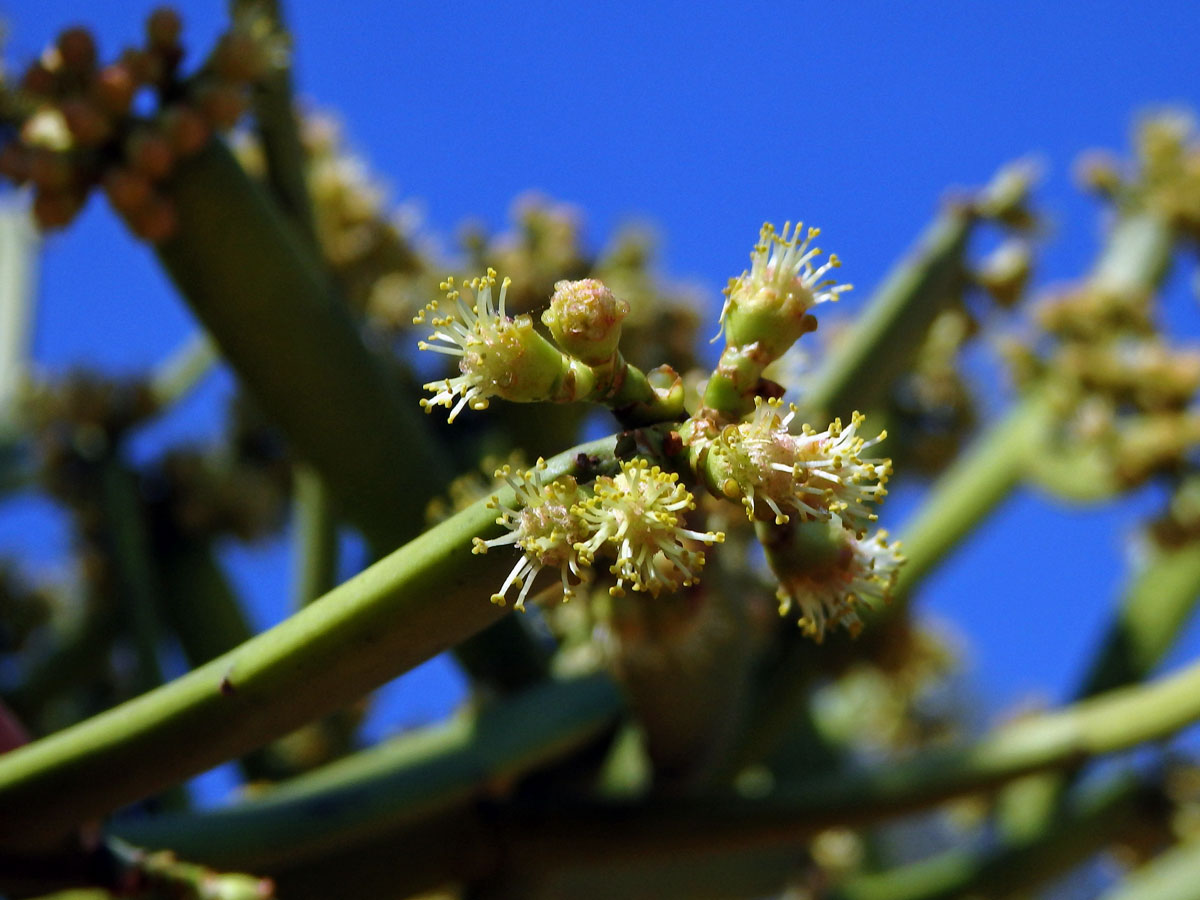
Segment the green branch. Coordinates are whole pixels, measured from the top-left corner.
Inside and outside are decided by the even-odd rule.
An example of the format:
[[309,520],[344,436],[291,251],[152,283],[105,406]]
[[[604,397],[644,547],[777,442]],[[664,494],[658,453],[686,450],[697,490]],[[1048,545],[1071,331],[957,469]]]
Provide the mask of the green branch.
[[312,253],[294,236],[261,188],[248,178],[223,144],[215,140],[204,152],[182,164],[169,189],[179,214],[179,231],[158,250],[163,264],[230,364],[269,417],[283,428],[300,456],[320,472],[351,518],[378,549],[388,550],[422,531],[424,506],[448,479],[447,457],[433,445],[415,404],[409,402],[401,386],[367,350],[347,308],[331,292],[328,281]]
[[873,407],[912,362],[929,327],[939,312],[960,297],[966,275],[964,257],[967,241],[977,218],[968,207],[950,206],[939,215],[920,238],[916,249],[890,272],[866,306],[855,318],[850,332],[819,368],[803,399],[806,417],[824,422],[837,415],[847,418],[853,410]]
[[827,894],[827,900],[948,900],[970,894],[1001,898],[1029,890],[1085,861],[1110,843],[1126,836],[1137,837],[1146,826],[1146,816],[1158,798],[1132,779],[1119,778],[1077,800],[1053,825],[1034,837],[1010,839],[987,849],[954,849],[911,864],[850,879]]
[[[564,868],[611,866],[688,854],[714,855],[803,840],[828,827],[867,824],[940,803],[949,798],[985,791],[1032,772],[1074,768],[1091,758],[1163,738],[1200,718],[1200,663],[1149,685],[1122,689],[1057,712],[1005,726],[969,747],[929,752],[909,762],[815,777],[781,787],[771,796],[750,800],[725,793],[623,801],[517,800],[481,812],[443,809],[433,818],[402,827],[403,813],[395,812],[390,831],[361,830],[352,811],[339,812],[338,826],[315,838],[312,823],[295,814],[296,806],[258,807],[256,826],[275,835],[270,848],[249,849],[268,854],[270,862],[240,851],[241,842],[197,825],[194,817],[176,819],[176,831],[152,834],[153,823],[129,834],[141,840],[185,841],[188,854],[209,865],[262,868],[285,881],[291,867],[342,866],[341,855],[359,852],[353,836],[384,848],[397,891],[406,883],[406,868],[446,820],[455,838],[454,850],[440,875],[417,865],[421,878],[448,881],[471,873],[486,877],[488,864],[509,872],[543,873]],[[319,842],[332,850],[326,859],[289,860],[285,851],[293,839]],[[371,796],[370,778],[356,783],[357,796]],[[485,868],[477,873],[463,872],[468,859]],[[319,787],[305,798],[316,805],[324,790]],[[329,797],[342,789],[335,777]]]
[[[344,705],[503,617],[504,611],[484,599],[513,561],[509,554],[472,555],[472,538],[496,533],[495,512],[482,500],[419,537],[269,631],[171,683],[116,708],[0,758],[0,808],[23,810],[18,820],[0,817],[0,847],[36,846],[57,839],[77,825],[261,745]],[[594,475],[596,458],[612,458],[615,442],[611,438],[575,448],[550,461],[550,474],[572,473],[581,460]],[[510,489],[497,491],[504,502],[512,502]]]
[[1104,894],[1100,900],[1195,900],[1198,894],[1197,886],[1200,882],[1200,842],[1193,839],[1171,848],[1141,868],[1131,872],[1121,884]]
[[398,737],[231,807],[207,813],[162,817],[122,825],[115,829],[123,838],[143,846],[168,848],[199,859],[244,859],[259,867],[307,858],[490,796],[525,775],[595,739],[614,725],[623,705],[618,690],[607,676],[592,677],[545,683],[485,708],[482,712]]

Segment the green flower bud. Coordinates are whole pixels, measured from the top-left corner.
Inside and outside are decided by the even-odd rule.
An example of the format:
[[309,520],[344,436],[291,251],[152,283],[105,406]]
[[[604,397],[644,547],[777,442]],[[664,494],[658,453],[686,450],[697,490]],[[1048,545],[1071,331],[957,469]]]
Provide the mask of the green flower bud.
[[762,226],[759,241],[751,255],[752,268],[731,282],[726,290],[726,301],[721,314],[722,329],[728,346],[741,347],[755,344],[766,362],[777,359],[802,335],[815,329],[817,323],[808,311],[819,303],[837,300],[840,294],[851,289],[851,285],[836,285],[833,279],[821,280],[826,273],[841,264],[835,255],[816,269],[811,261],[821,253],[819,248],[809,248],[809,244],[820,232],[812,227],[801,240],[801,224],[791,234],[790,224],[785,224],[782,234],[778,234],[770,223]]
[[575,281],[558,281],[549,307],[542,315],[542,322],[549,328],[556,343],[568,354],[589,365],[598,365],[610,361],[616,353],[621,331],[621,323],[629,311],[628,302],[617,298],[601,281],[593,279]]
[[[486,276],[472,280],[469,286],[474,293],[474,304],[465,303],[451,278],[441,285],[455,309],[450,315],[429,319],[435,330],[427,340],[441,343],[419,342],[419,348],[458,357],[460,375],[423,385],[435,395],[420,402],[427,412],[435,406],[453,407],[448,419],[452,422],[464,406],[484,410],[493,396],[517,402],[531,402],[551,399],[569,367],[562,354],[533,328],[531,319],[526,315],[510,318],[505,313],[505,299],[510,280],[501,282],[498,304],[493,305],[492,290],[497,281],[496,272],[490,268]],[[425,310],[413,320],[419,324],[426,320]],[[439,305],[435,300],[426,311],[435,312]]]

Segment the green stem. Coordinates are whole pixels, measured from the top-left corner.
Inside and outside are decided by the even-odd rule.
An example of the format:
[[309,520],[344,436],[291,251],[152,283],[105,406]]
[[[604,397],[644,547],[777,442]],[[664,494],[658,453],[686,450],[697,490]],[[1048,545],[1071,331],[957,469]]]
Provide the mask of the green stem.
[[[498,533],[494,511],[482,500],[419,537],[274,628],[171,683],[109,711],[0,757],[0,808],[22,809],[20,820],[0,818],[0,847],[34,846],[57,839],[74,826],[250,750],[338,708],[453,645],[503,616],[504,612],[484,599],[513,561],[509,554],[472,555],[472,538]],[[550,461],[550,475],[572,473],[581,459],[594,475],[594,459],[612,458],[615,442],[610,438],[572,449]],[[510,489],[497,491],[503,502],[513,502]]]
[[[828,827],[862,825],[935,805],[949,798],[986,791],[1031,772],[1077,767],[1088,759],[1166,737],[1200,718],[1200,663],[1149,685],[1122,689],[1051,714],[1008,725],[968,747],[928,752],[913,760],[872,769],[825,774],[779,788],[773,795],[754,800],[725,793],[622,801],[571,800],[517,801],[489,809],[485,816],[469,810],[445,814],[455,852],[442,858],[440,874],[421,870],[421,877],[444,881],[488,873],[487,866],[502,866],[505,872],[543,872],[587,866],[615,867],[630,861],[737,852],[770,844],[801,841]],[[440,829],[437,817],[366,840],[378,840],[398,886],[406,883],[405,867]],[[208,856],[198,841],[188,852],[209,865],[258,865],[258,859],[238,855],[237,842],[224,837],[221,852]],[[288,847],[290,816],[280,812],[272,822],[275,849]],[[340,854],[354,854],[358,848],[350,841],[341,842],[326,862],[337,867]],[[289,866],[278,851],[269,870],[282,874]],[[312,825],[297,820],[298,837]],[[336,834],[322,837],[333,848]],[[484,867],[473,873],[467,863]]]
[[152,373],[149,389],[157,408],[162,409],[168,408],[187,396],[220,361],[219,351],[207,334],[199,332],[188,339]]
[[[1076,692],[1078,699],[1086,698],[1147,678],[1177,641],[1200,596],[1200,553],[1194,544],[1174,549],[1157,549],[1143,565],[1124,596],[1086,675]],[[1021,780],[1002,795],[999,810],[1001,826],[1010,835],[1022,836],[1041,833],[1053,823],[1070,780],[1061,776],[1047,775]]]
[[[300,457],[320,474],[350,521],[357,525],[380,554],[388,551],[421,533],[426,505],[450,478],[449,454],[436,445],[400,377],[368,352],[346,305],[332,294],[329,279],[259,186],[249,179],[222,142],[216,141],[183,165],[169,187],[180,218],[177,233],[159,249],[160,259],[237,374],[270,418],[283,428]],[[514,619],[474,638],[465,660],[485,660],[491,667],[472,668],[472,674],[485,678],[506,650],[539,664],[532,669],[539,678],[546,672],[545,655]]]
[[517,859],[534,868],[593,862],[612,864],[632,855],[647,858],[678,853],[704,853],[809,837],[819,830],[838,825],[859,825],[927,807],[956,796],[989,790],[1030,772],[1074,768],[1092,757],[1112,753],[1169,736],[1200,718],[1200,662],[1149,685],[1121,689],[1051,714],[1008,725],[970,747],[928,752],[915,759],[875,769],[824,776],[780,788],[774,796],[762,799],[724,797],[654,798],[632,803],[556,802],[538,808],[515,806],[500,822],[513,830],[511,847]]
[[10,427],[15,410],[12,406],[25,373],[29,353],[33,306],[35,299],[37,272],[37,256],[40,240],[26,203],[0,197],[0,425]]
[[158,621],[159,587],[151,563],[151,551],[144,515],[133,474],[123,467],[117,460],[109,458],[99,464],[98,480],[100,508],[103,512],[109,554],[117,577],[117,590],[122,614],[131,632],[137,660],[136,691],[140,693],[161,684],[163,677],[158,655],[161,628]]
[[399,737],[290,781],[273,790],[229,808],[198,814],[161,817],[122,825],[115,829],[126,839],[143,846],[169,848],[193,859],[240,859],[253,868],[278,866],[284,860],[295,862],[469,804],[592,741],[614,725],[622,707],[621,696],[608,677],[590,676],[561,682],[548,682],[489,706],[480,713]]
[[921,237],[915,250],[892,270],[864,310],[856,316],[851,332],[822,365],[803,399],[807,420],[826,422],[835,416],[847,417],[856,409],[873,408],[912,362],[929,327],[939,312],[960,297],[965,279],[964,255],[969,235],[977,219],[969,207],[951,205],[938,216]]
[[[315,248],[318,242],[313,224],[314,218],[307,180],[307,158],[301,139],[294,106],[291,64],[276,60],[254,86],[253,107],[256,129],[265,157],[268,186],[278,206],[303,239]],[[290,52],[290,39],[283,21],[281,3],[276,0],[231,0],[230,5],[232,17],[250,16],[267,27],[275,39],[288,43]]]
[[1200,842],[1193,839],[1171,848],[1141,868],[1130,873],[1123,882],[1103,895],[1101,900],[1194,900],[1200,893]]
[[1154,550],[1141,567],[1127,591],[1077,694],[1081,699],[1146,678],[1163,659],[1179,638],[1200,597],[1200,549],[1194,543],[1180,548]]
[[330,495],[319,475],[306,466],[297,465],[294,472],[295,497],[293,518],[295,535],[293,552],[294,568],[294,608],[302,608],[337,585],[338,543],[337,524]]
[[1030,455],[1038,449],[1053,418],[1054,408],[1045,392],[1033,392],[1022,398],[1004,418],[983,435],[940,477],[915,515],[902,529],[905,564],[901,567],[894,593],[898,606],[906,601],[915,586],[947,556],[1020,482]]
[[1156,799],[1143,787],[1131,779],[1118,778],[1078,800],[1052,827],[1031,839],[1010,839],[984,850],[954,849],[911,864],[851,879],[828,893],[827,900],[950,900],[967,894],[997,898],[1026,893],[1045,881],[1085,861],[1108,844],[1125,836],[1138,836],[1146,826],[1146,815]]
[[330,293],[329,282],[311,254],[288,228],[260,187],[250,180],[221,142],[217,141],[183,165],[169,187],[180,218],[177,233],[158,250],[162,262],[231,365],[271,419],[282,427],[300,455],[320,473],[352,519],[378,549],[387,550],[421,532],[424,506],[447,479],[446,456],[433,445],[415,403],[409,403],[380,363],[368,352],[346,307]]

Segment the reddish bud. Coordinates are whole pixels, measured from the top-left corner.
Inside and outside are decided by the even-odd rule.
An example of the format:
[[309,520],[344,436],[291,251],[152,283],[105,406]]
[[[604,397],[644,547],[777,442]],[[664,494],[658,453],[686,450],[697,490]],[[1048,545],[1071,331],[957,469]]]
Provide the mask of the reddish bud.
[[182,22],[178,13],[172,7],[157,7],[150,15],[146,22],[146,30],[148,42],[154,49],[161,49],[174,48],[178,46],[182,28]]
[[60,103],[60,109],[69,130],[79,144],[87,146],[95,146],[103,143],[111,137],[113,132],[112,124],[104,113],[90,101],[79,97],[71,97]]
[[106,174],[103,181],[103,187],[113,207],[122,214],[129,216],[137,209],[147,204],[152,194],[152,183],[143,175],[124,168],[114,168]]
[[128,112],[137,89],[137,82],[131,69],[122,61],[108,66],[101,70],[93,86],[92,92],[95,100],[104,110],[113,115],[120,116]]
[[164,135],[154,130],[144,129],[130,136],[126,143],[126,157],[131,168],[145,175],[153,181],[161,180],[171,173],[174,163],[174,154],[170,144]]
[[95,70],[97,54],[95,40],[88,30],[81,26],[75,26],[64,31],[58,36],[57,45],[59,53],[65,68],[78,74],[89,74]]
[[75,192],[39,189],[36,193],[33,204],[33,213],[36,223],[44,230],[49,230],[63,228],[73,220],[82,207],[83,198]]
[[205,118],[196,110],[187,105],[177,104],[167,109],[162,118],[163,128],[176,154],[180,157],[188,157],[197,153],[206,146],[211,137],[211,130]]

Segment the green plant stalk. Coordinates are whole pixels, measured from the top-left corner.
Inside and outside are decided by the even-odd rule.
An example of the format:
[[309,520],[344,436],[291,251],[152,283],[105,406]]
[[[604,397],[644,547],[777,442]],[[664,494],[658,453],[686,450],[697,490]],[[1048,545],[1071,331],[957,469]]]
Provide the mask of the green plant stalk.
[[653,798],[634,803],[554,802],[539,807],[514,805],[508,814],[497,812],[501,827],[511,827],[510,845],[517,870],[592,862],[612,864],[624,858],[736,849],[774,840],[798,840],[830,826],[863,824],[935,804],[955,796],[989,790],[1029,772],[1073,768],[1089,759],[1169,736],[1200,718],[1200,662],[1151,684],[1120,689],[1047,715],[1006,726],[966,748],[928,752],[915,759],[869,771],[819,777],[780,788],[773,797],[758,799],[723,797]]
[[189,338],[152,373],[149,388],[155,404],[160,409],[169,408],[187,396],[220,361],[219,351],[207,334],[199,332]]
[[485,708],[482,712],[402,736],[292,780],[267,793],[228,808],[201,814],[163,817],[122,825],[114,829],[125,839],[142,846],[170,848],[185,855],[194,850],[197,859],[240,857],[269,868],[279,860],[297,861],[323,854],[376,833],[425,819],[476,800],[502,796],[522,776],[572,752],[613,728],[624,705],[618,690],[608,677],[594,676],[547,682]]
[[[347,307],[333,296],[330,283],[316,259],[283,218],[261,187],[248,178],[224,144],[215,140],[201,153],[182,165],[168,187],[180,220],[176,234],[158,249],[160,260],[243,383],[273,421],[283,428],[299,455],[321,475],[349,520],[358,526],[378,553],[385,553],[421,533],[426,505],[450,478],[449,455],[435,445],[414,401],[415,390],[368,352]],[[545,657],[516,620],[505,620],[494,631],[476,637],[460,656],[474,676],[484,678],[504,667],[495,658],[507,651],[526,660],[523,671],[545,672]]]
[[[254,633],[240,602],[208,543],[181,539],[160,549],[158,555],[158,568],[164,596],[170,600],[162,605],[163,616],[179,641],[189,666],[197,668],[251,639]],[[238,762],[247,778],[272,780],[288,773],[281,771],[281,756],[272,745],[244,755]]]
[[872,874],[853,877],[827,894],[828,900],[943,900],[975,894],[995,899],[1029,891],[1049,879],[1076,866],[1122,836],[1135,835],[1144,827],[1145,812],[1150,800],[1144,788],[1129,778],[1118,778],[1076,801],[1061,819],[1033,839],[1010,839],[984,850],[954,849],[914,863]]
[[949,205],[936,217],[919,239],[916,249],[890,272],[862,312],[855,319],[850,333],[818,370],[803,399],[806,421],[828,422],[836,415],[847,419],[853,410],[872,408],[912,362],[930,325],[940,311],[959,298],[966,277],[964,253],[977,217],[969,206]]
[[33,305],[35,301],[37,274],[37,255],[40,239],[27,206],[23,201],[15,202],[8,198],[0,198],[0,425],[7,429],[12,426],[15,411],[12,406],[25,373],[29,354]]
[[1056,413],[1051,400],[1045,391],[1033,391],[1020,399],[1003,418],[977,439],[937,481],[917,512],[902,528],[902,552],[906,560],[899,573],[893,594],[895,608],[904,605],[915,586],[928,574],[1007,497],[1021,481],[1029,458],[1041,445]]
[[[505,871],[542,872],[563,867],[618,864],[631,859],[668,858],[676,854],[716,854],[805,839],[828,827],[867,824],[937,804],[949,798],[990,790],[1031,772],[1075,768],[1091,758],[1166,737],[1200,718],[1200,666],[1200,662],[1148,685],[1123,688],[1057,712],[1007,725],[968,747],[927,752],[911,761],[869,769],[820,775],[782,786],[767,798],[747,799],[726,792],[633,800],[515,801],[490,809],[482,820],[477,810],[446,813],[461,838],[448,865],[464,860],[486,859],[503,850]],[[407,843],[424,840],[437,826],[435,819],[370,837],[348,813],[344,825],[360,840],[382,839],[395,868],[402,869],[411,858]],[[208,855],[200,841],[188,843],[189,818],[175,819],[175,829],[158,831],[155,839],[188,847],[189,854],[210,865],[258,868],[260,860],[250,855]],[[274,835],[270,873],[286,870],[282,849],[290,845],[292,821],[300,838],[309,827],[284,811],[275,814],[270,824],[257,820]],[[328,862],[335,866],[338,853],[354,853],[354,845],[343,842]],[[439,878],[447,882],[464,874],[450,867]],[[334,846],[337,834],[330,832],[321,839]],[[369,797],[368,782],[358,786]],[[231,854],[239,851],[225,840]]]
[[[1076,692],[1077,698],[1082,699],[1147,678],[1175,644],[1200,598],[1200,553],[1194,544],[1174,549],[1156,549],[1143,565],[1124,595],[1085,677]],[[1045,775],[1025,779],[1015,784],[1000,799],[1000,823],[1007,834],[1021,836],[1037,834],[1052,826],[1070,779],[1057,775]]]
[[[294,105],[294,96],[290,61],[273,60],[266,73],[256,81],[252,99],[256,130],[265,156],[267,180],[271,193],[283,214],[308,244],[314,248],[318,246],[311,200],[307,180],[307,159],[300,136]],[[248,16],[265,24],[277,40],[286,41],[290,53],[290,38],[283,20],[281,4],[278,0],[230,0],[230,11],[233,18]]]
[[1144,866],[1128,874],[1122,882],[1102,896],[1101,900],[1196,900],[1200,883],[1200,842],[1195,839],[1175,846],[1160,855]]
[[296,465],[294,472],[294,493],[293,518],[295,535],[293,550],[293,607],[297,609],[304,607],[336,586],[338,563],[338,544],[337,523],[331,497],[320,476],[306,465]]
[[180,219],[177,233],[158,249],[162,263],[241,379],[268,415],[286,431],[299,455],[320,472],[347,512],[375,546],[385,551],[418,534],[423,526],[423,508],[449,476],[442,454],[432,445],[417,408],[366,349],[347,308],[332,295],[328,281],[311,252],[294,236],[261,188],[249,179],[222,142],[214,140],[203,152],[184,163],[168,187]]
[[[0,818],[0,848],[35,847],[63,836],[73,827],[261,745],[342,706],[498,620],[505,612],[484,599],[513,561],[511,554],[472,555],[472,538],[498,533],[494,511],[482,500],[403,547],[274,628],[171,683],[91,719],[0,757],[0,808],[22,810],[18,818]],[[577,447],[550,460],[550,475],[572,473],[581,461],[595,475],[595,460],[612,459],[616,440],[610,438]],[[503,502],[513,502],[509,488],[497,492]]]
[[160,590],[152,563],[150,544],[133,474],[116,459],[109,457],[100,462],[97,475],[99,504],[102,511],[108,543],[107,549],[116,575],[120,612],[130,630],[137,661],[136,692],[141,693],[162,684],[163,675],[158,656],[161,629],[158,617]]

